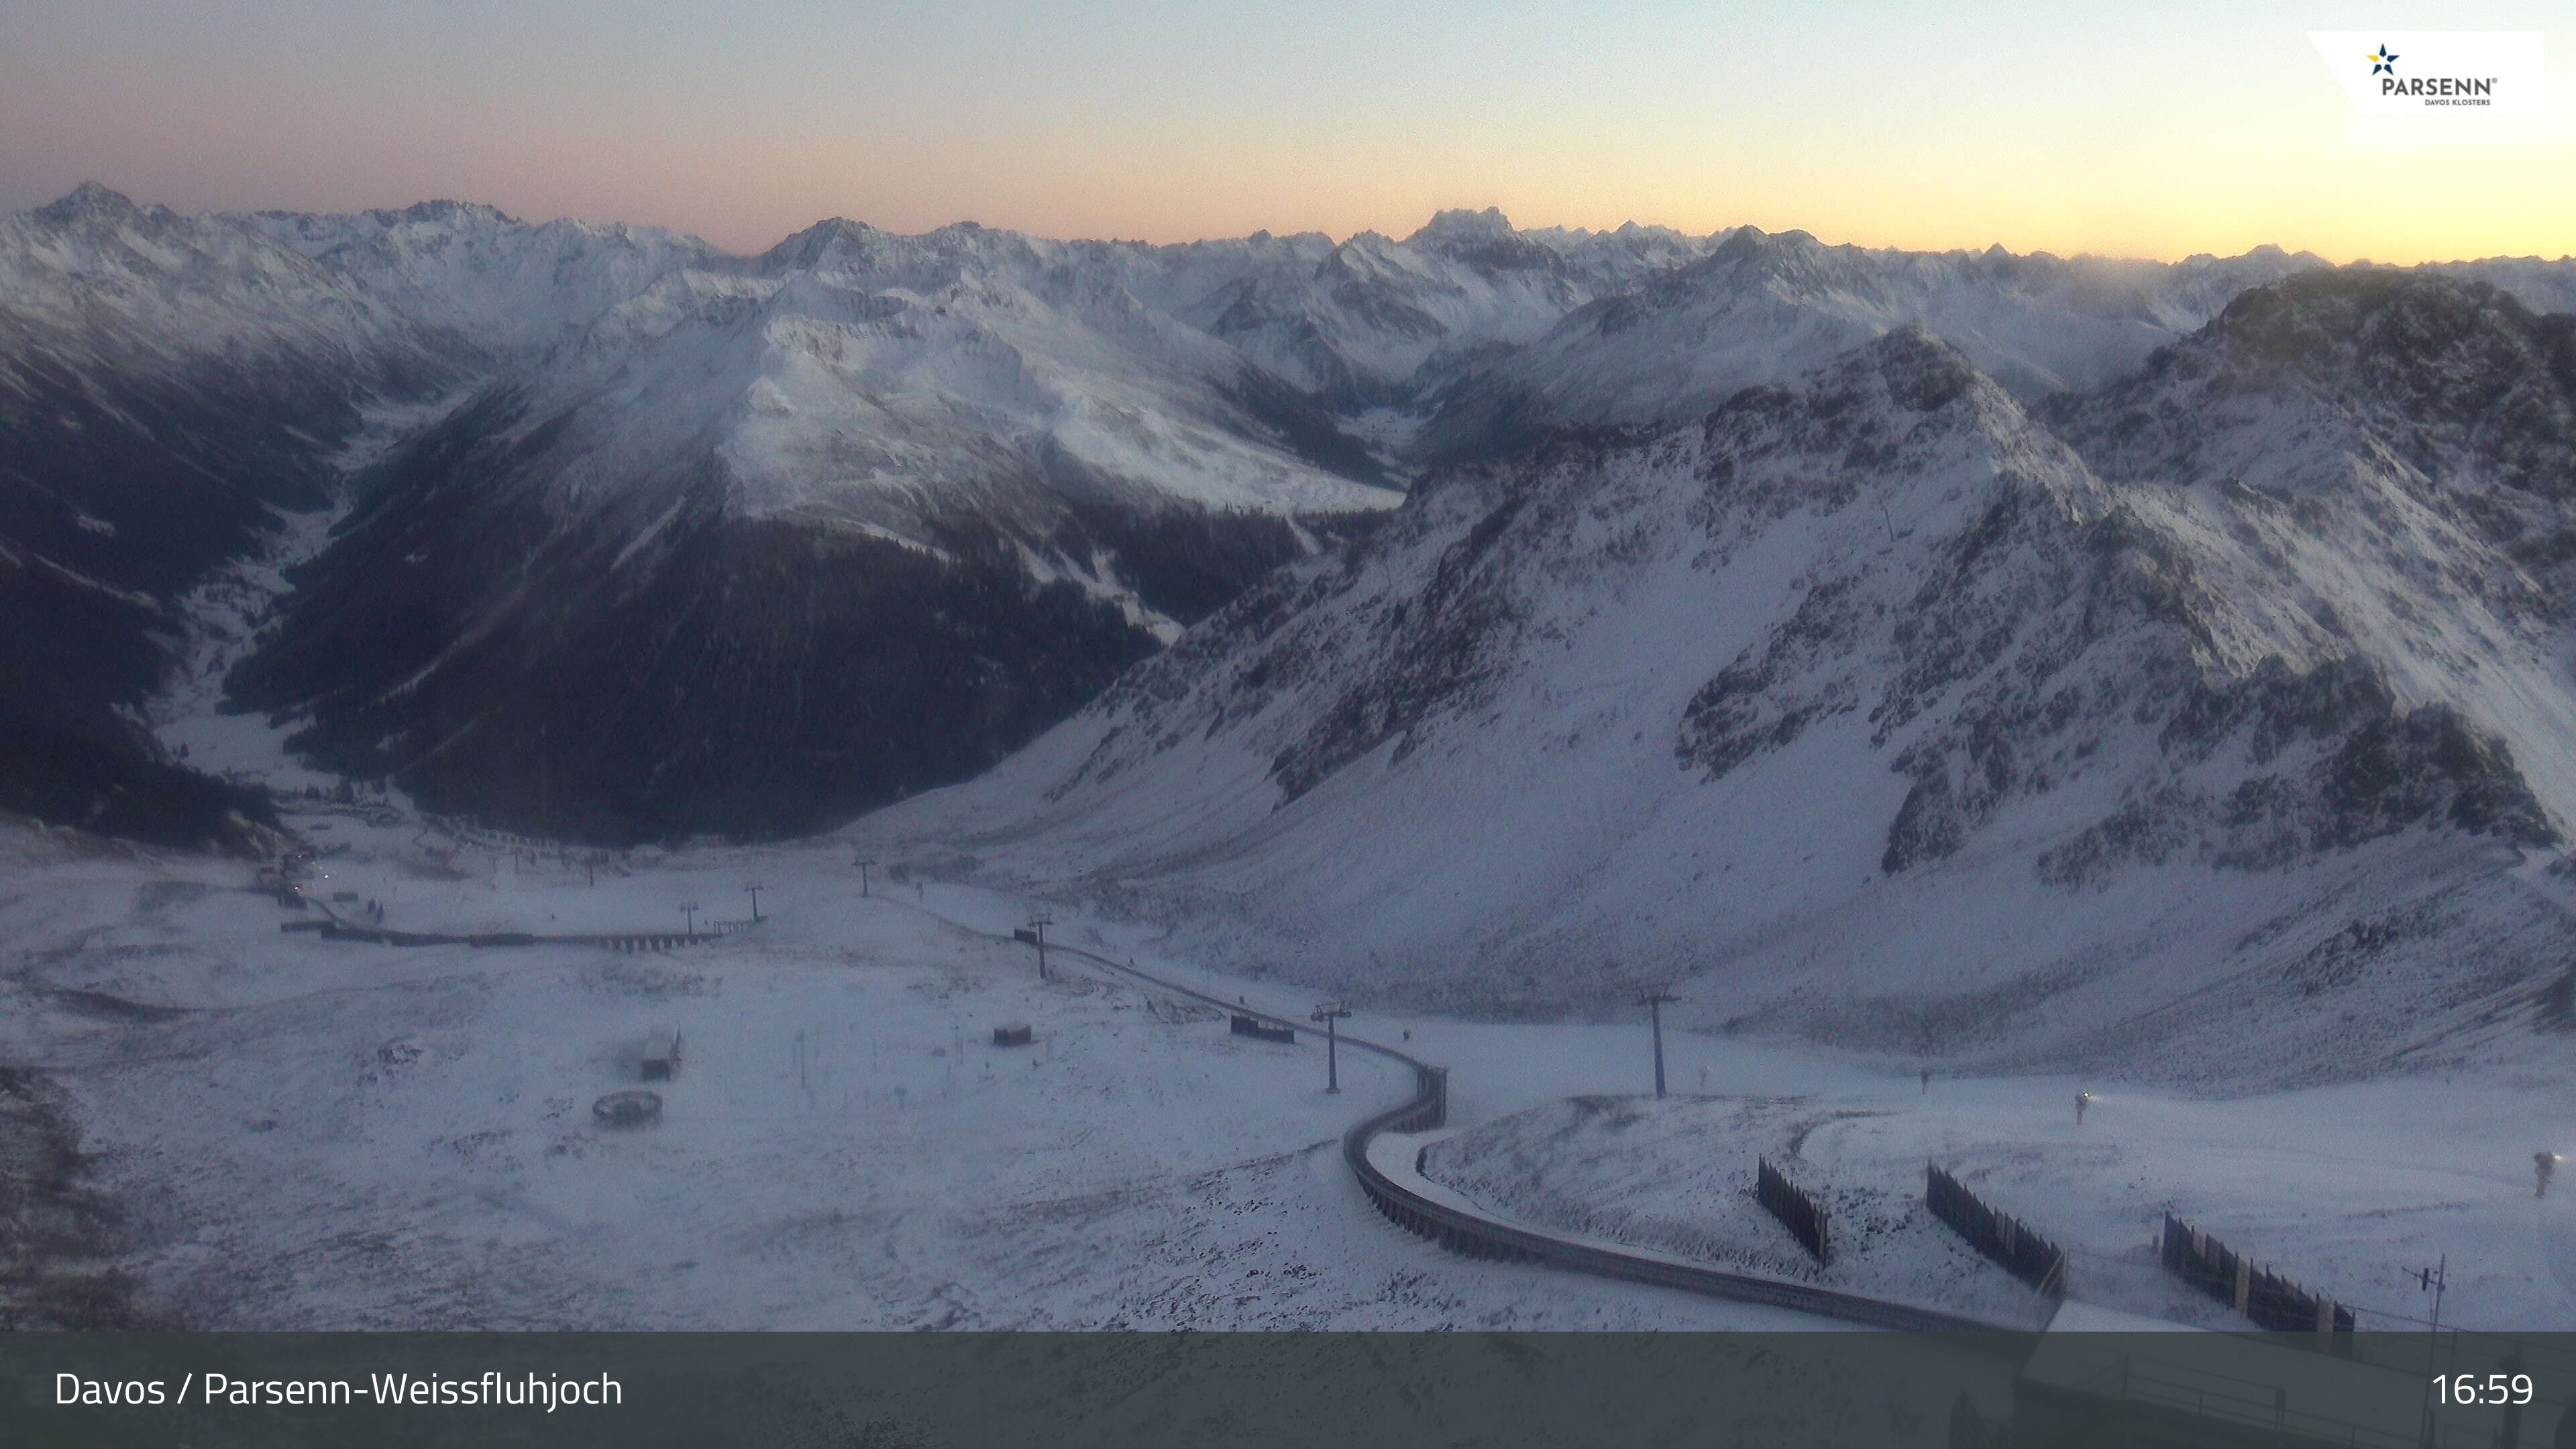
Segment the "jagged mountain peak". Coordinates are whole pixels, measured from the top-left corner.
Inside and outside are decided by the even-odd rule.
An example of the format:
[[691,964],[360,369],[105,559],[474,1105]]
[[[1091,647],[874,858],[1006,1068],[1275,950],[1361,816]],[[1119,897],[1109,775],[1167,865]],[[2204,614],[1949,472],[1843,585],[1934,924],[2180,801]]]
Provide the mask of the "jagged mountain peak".
[[1438,395],[1422,449],[1436,460],[1503,455],[1557,424],[1580,421],[1626,424],[1668,420],[1708,409],[1742,386],[1791,377],[1894,325],[1918,324],[1956,343],[1984,371],[2025,401],[2103,383],[2212,315],[2244,290],[2299,267],[2295,259],[2238,259],[2199,266],[1970,252],[1914,253],[1825,244],[1804,231],[1769,233],[1748,225],[1723,235],[1696,258],[1655,270],[1635,285],[1573,309],[1534,345],[1482,360]]
[[1758,226],[1747,224],[1731,230],[1712,250],[1706,264],[1711,266],[1734,265],[1756,260],[1772,262],[1829,250],[1858,250],[1854,248],[1829,248],[1811,233],[1801,229],[1769,233]]
[[[99,265],[109,273],[134,268],[157,270],[182,254],[221,255],[238,264],[255,251],[220,217],[186,215],[161,205],[140,203],[98,182],[86,182],[52,202],[0,220],[0,226],[15,232],[21,245],[40,244],[48,237],[62,244],[49,249],[52,261],[47,268],[67,277]],[[41,308],[59,299],[39,294],[22,296],[16,300]]]
[[1848,276],[1830,277],[1828,271],[1838,256],[1846,264],[1860,255],[1857,248],[1829,248],[1805,231],[1769,233],[1749,224],[1721,234],[1698,257],[1654,275],[1635,291],[1606,300],[1600,317],[1613,331],[1654,310],[1690,306],[1716,292],[1735,292],[1753,286],[1792,294],[1850,280]]
[[2546,327],[2513,297],[2485,281],[2443,274],[2378,268],[2320,269],[2244,293],[2223,309],[2208,330],[2185,344],[2186,350],[2226,354],[2246,362],[2315,375],[2369,359],[2412,357],[2429,363],[2487,347],[2506,337],[2530,338]]
[[528,224],[497,207],[452,199],[431,199],[395,210],[377,210],[368,214],[390,221],[414,223],[456,223],[503,227],[523,227]]
[[708,243],[659,228],[562,220],[533,224],[487,204],[436,200],[401,209],[330,215],[266,210],[228,219],[282,245],[399,308],[416,321],[486,353],[489,360],[522,360],[574,336],[616,305],[648,290],[657,279],[676,269],[709,264],[718,254]]
[[1507,216],[1497,207],[1489,206],[1481,209],[1449,208],[1437,211],[1428,222],[1405,240],[1405,245],[1470,243],[1488,243],[1518,236]]
[[1960,348],[1917,323],[1902,323],[1858,348],[1825,376],[1865,368],[1875,372],[1887,382],[1891,397],[1904,406],[1924,412],[1937,410],[1972,388],[1984,387],[2001,399],[2003,395]]
[[864,222],[838,217],[821,220],[783,239],[758,257],[763,269],[803,269],[818,266],[837,255],[860,254],[890,234]]
[[[2315,253],[2305,250],[2292,252],[2274,243],[2261,243],[2233,255],[2205,252],[2192,253],[2173,265],[2188,269],[2205,269],[2215,267],[2260,268],[2268,271],[2275,277],[2301,270],[2327,268],[2333,265]],[[2367,266],[2368,262],[2358,262],[2354,265]]]
[[2210,633],[2207,647],[2243,667],[2274,653],[2305,669],[2354,654],[2378,661],[2405,708],[2453,708],[2472,731],[2499,739],[2555,830],[2576,826],[2575,704],[2564,665],[2576,560],[2576,318],[2534,315],[2496,288],[2436,272],[2357,267],[2301,273],[2240,298],[2198,333],[2161,350],[2138,372],[2091,395],[2052,403],[2051,422],[2162,534],[2185,541],[2197,576],[2241,606],[2234,624]]
[[2205,329],[2156,352],[2139,371],[2092,398],[2066,401],[2055,413],[2085,438],[2104,465],[2126,476],[2180,476],[2224,465],[2229,476],[2303,486],[2319,479],[2317,450],[2281,448],[2273,433],[2292,424],[2336,440],[2337,457],[2360,458],[2379,448],[2425,477],[2462,469],[2527,492],[2567,495],[2565,471],[2576,456],[2576,318],[2535,315],[2509,294],[2480,280],[2437,272],[2357,267],[2306,271],[2238,296]]
[[51,226],[64,226],[97,221],[121,222],[139,219],[146,212],[125,195],[96,181],[83,181],[63,196],[34,210],[31,214],[39,221]]
[[[948,286],[1019,285],[1060,259],[1083,258],[1101,261],[1133,250],[1119,243],[1062,243],[1033,238],[1016,231],[968,222],[951,223],[919,234],[895,233],[861,222],[835,217],[794,234],[749,263],[756,270],[776,276],[800,272],[849,272],[924,292]],[[1103,278],[1114,278],[1115,265],[1090,269]]]
[[268,357],[291,352],[307,360],[334,355],[371,376],[380,362],[407,370],[449,350],[441,340],[405,337],[406,318],[362,287],[231,216],[182,214],[158,205],[143,205],[92,181],[54,202],[0,220],[0,340],[12,323],[48,334],[41,343],[25,335],[0,348],[0,375],[37,350],[72,368],[166,373],[230,353],[251,369]]
[[1907,323],[1862,343],[1797,380],[1745,387],[1709,414],[1703,423],[1711,446],[1773,453],[1787,447],[1844,459],[1856,466],[1888,470],[1894,460],[1973,437],[1972,448],[2046,455],[2049,465],[2026,470],[2027,477],[2055,482],[2071,497],[2088,491],[2089,478],[2022,407],[1957,347],[1925,329]]
[[1488,207],[1481,211],[1445,209],[1401,245],[1407,249],[1445,257],[1485,273],[1525,272],[1560,278],[1569,270],[1559,250],[1514,229],[1500,208]]

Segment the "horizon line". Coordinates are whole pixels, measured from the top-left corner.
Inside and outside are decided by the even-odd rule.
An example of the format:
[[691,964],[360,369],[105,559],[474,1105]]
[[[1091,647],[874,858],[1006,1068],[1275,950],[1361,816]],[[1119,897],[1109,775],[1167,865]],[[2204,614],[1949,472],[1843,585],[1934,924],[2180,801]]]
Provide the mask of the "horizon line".
[[90,191],[102,192],[134,206],[191,218],[267,216],[340,217],[401,214],[441,206],[491,211],[509,222],[534,229],[556,225],[652,230],[690,241],[728,259],[755,260],[816,229],[838,223],[901,238],[920,238],[955,230],[991,231],[1063,245],[1127,246],[1154,249],[1257,240],[1320,237],[1336,248],[1373,236],[1401,245],[1412,243],[1445,216],[1497,217],[1516,237],[1555,231],[1585,237],[1612,236],[1632,228],[1710,242],[1750,232],[1763,237],[1803,237],[1825,248],[1932,256],[1980,256],[1999,251],[2010,258],[2178,265],[2200,259],[2227,260],[2269,252],[2312,259],[2329,266],[2425,267],[2505,261],[2576,263],[2576,251],[2552,256],[2499,252],[2384,263],[2362,254],[2338,259],[2313,249],[2266,241],[2234,253],[2205,249],[2169,256],[2084,250],[2062,253],[2043,247],[2020,252],[1998,240],[1983,246],[1936,247],[1826,240],[1804,227],[1767,229],[1749,221],[1702,232],[1631,217],[1615,225],[1598,227],[1557,223],[1523,226],[1497,206],[1435,206],[1428,220],[1404,236],[1367,226],[1340,236],[1320,227],[1285,232],[1262,227],[1244,233],[1208,235],[1159,241],[1143,237],[1065,236],[962,218],[916,232],[895,231],[845,214],[830,214],[790,230],[766,246],[742,251],[709,240],[696,231],[659,223],[561,214],[539,221],[497,204],[458,197],[424,197],[405,204],[324,211],[274,206],[183,208],[134,198],[133,194],[93,178],[83,180],[53,199],[8,214],[26,218]]

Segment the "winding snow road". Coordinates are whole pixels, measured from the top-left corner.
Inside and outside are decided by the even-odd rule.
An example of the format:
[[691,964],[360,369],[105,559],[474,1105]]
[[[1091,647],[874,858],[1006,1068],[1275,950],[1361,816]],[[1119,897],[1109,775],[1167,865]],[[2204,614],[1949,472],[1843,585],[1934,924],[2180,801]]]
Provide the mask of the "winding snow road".
[[[1679,1257],[1559,1235],[1500,1220],[1433,1186],[1412,1170],[1411,1153],[1375,1151],[1381,1138],[1440,1125],[1446,1097],[1444,1072],[1400,1050],[1343,1034],[1339,1045],[1390,1059],[1414,1071],[1416,1088],[1405,1100],[1367,1116],[1348,1129],[1343,1138],[1344,1160],[1378,1210],[1402,1228],[1470,1256],[1533,1261],[1560,1268],[1902,1331],[1997,1330],[2008,1326],[1908,1304],[1720,1269]],[[1305,1023],[1205,993],[1082,948],[1052,944],[1048,948],[1166,992],[1223,1010],[1294,1029],[1310,1029]],[[997,932],[979,932],[995,939],[1010,939]]]

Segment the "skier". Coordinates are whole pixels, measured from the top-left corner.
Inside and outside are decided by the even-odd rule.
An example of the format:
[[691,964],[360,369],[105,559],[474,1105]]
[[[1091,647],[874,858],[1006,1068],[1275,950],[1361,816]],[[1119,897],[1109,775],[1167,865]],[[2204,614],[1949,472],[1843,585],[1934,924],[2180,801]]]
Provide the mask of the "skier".
[[1927,1095],[1932,1074],[1930,1069],[1926,1067],[1920,1072],[1921,1086],[1921,1093]]
[[2080,1126],[2083,1122],[2088,1108],[2092,1100],[2091,1094],[2086,1091],[2080,1091],[2076,1094],[2075,1103],[2076,1124]]
[[2554,1171],[2557,1154],[2547,1151],[2534,1153],[2536,1181],[2536,1197],[2545,1197]]

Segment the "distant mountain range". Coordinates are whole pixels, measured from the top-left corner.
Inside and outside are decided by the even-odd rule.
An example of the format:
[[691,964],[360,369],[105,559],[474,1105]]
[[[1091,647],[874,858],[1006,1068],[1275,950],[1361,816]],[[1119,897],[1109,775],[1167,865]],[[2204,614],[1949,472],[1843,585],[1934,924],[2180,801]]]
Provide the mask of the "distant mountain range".
[[[0,766],[0,806],[116,832],[189,842],[238,838],[260,804],[161,755],[137,714],[168,679],[191,587],[272,542],[287,514],[346,510],[229,683],[240,703],[300,720],[299,745],[332,769],[395,779],[430,806],[533,832],[600,840],[801,833],[985,769],[1229,606],[1390,547],[1468,485],[1439,470],[1503,459],[1588,427],[1652,428],[1738,404],[1742,388],[1787,381],[1881,334],[1926,335],[2072,441],[2119,431],[2097,409],[2181,365],[2160,353],[2252,290],[2289,284],[2321,264],[2273,251],[2168,264],[1827,247],[1800,233],[1515,230],[1497,213],[1444,212],[1411,238],[1272,236],[1177,245],[1053,241],[961,224],[910,238],[829,220],[749,258],[653,228],[527,222],[451,202],[349,216],[179,215],[91,187],[0,223],[0,577],[2,726],[35,746]],[[2576,300],[2570,263],[2486,262],[2466,269],[2541,311]]]

